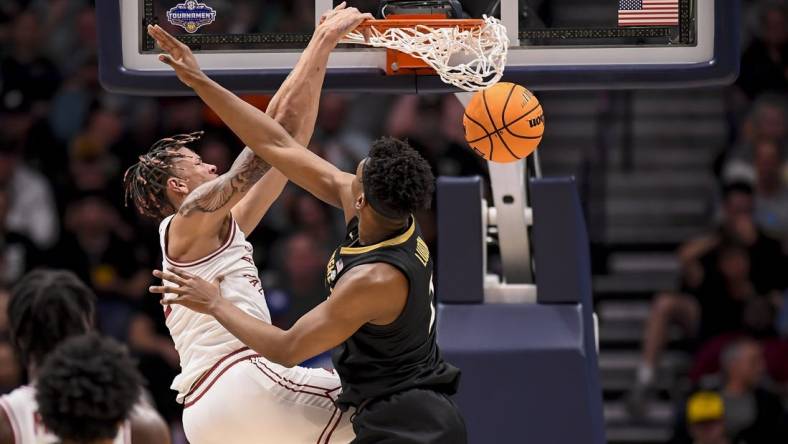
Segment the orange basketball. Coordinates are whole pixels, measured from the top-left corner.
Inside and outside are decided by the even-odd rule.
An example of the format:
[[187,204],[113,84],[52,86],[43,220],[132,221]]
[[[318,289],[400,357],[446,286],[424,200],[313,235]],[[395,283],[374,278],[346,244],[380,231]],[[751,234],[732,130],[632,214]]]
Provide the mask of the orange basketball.
[[477,92],[466,106],[463,121],[467,142],[477,154],[488,160],[504,163],[517,161],[531,154],[540,143],[544,130],[544,118],[543,111],[538,99],[524,87],[511,83],[500,82],[487,89]]

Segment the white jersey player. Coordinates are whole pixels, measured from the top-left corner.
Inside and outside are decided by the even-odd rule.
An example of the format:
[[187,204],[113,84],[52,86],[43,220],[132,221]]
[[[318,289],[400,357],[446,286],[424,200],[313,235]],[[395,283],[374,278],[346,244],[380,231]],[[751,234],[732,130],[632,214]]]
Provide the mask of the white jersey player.
[[[187,146],[200,138],[199,132],[160,140],[127,171],[124,180],[126,195],[143,215],[163,219],[160,229],[165,269],[179,268],[207,280],[221,277],[229,298],[242,310],[263,321],[270,322],[250,245],[245,238],[255,227],[286,184],[286,178],[245,148],[227,173],[217,177],[215,167],[206,163]],[[304,443],[349,442],[354,436],[348,419],[333,405],[340,389],[339,377],[322,369],[286,368],[272,363],[256,355],[211,317],[177,308],[166,313],[166,322],[180,356],[182,371],[172,384],[185,408],[183,418],[186,435],[192,444],[215,443]],[[304,145],[308,144],[314,129],[321,89],[329,54],[344,35],[370,16],[343,4],[326,14],[295,68],[270,103],[267,111]],[[171,55],[162,55],[159,59],[194,57],[173,44],[156,40]],[[151,27],[148,32],[153,36],[156,28]]]
[[[259,442],[261,432],[272,443],[331,443],[348,442],[354,437],[348,419],[334,404],[341,387],[337,375],[326,370],[297,367],[287,368],[264,359],[244,345],[212,317],[181,307],[165,308],[166,322],[181,358],[181,374],[175,378],[172,388],[178,392],[178,401],[184,404],[184,427],[192,443],[230,442],[234,443]],[[167,256],[167,235],[172,216],[163,220],[159,229],[164,260],[163,269],[176,268],[213,281],[220,277],[223,294],[235,305],[254,317],[271,323],[258,273],[253,261],[253,250],[237,223],[233,220],[227,240],[215,251],[204,258],[187,262],[175,261]]]
[[[14,288],[8,306],[10,336],[17,356],[26,368],[32,383],[18,388],[0,398],[0,444],[47,444],[62,442],[44,426],[36,397],[36,383],[43,365],[65,340],[89,332],[95,313],[95,294],[71,272],[56,270],[34,270],[23,277]],[[134,408],[128,420],[121,422],[113,443],[118,444],[159,443],[166,444],[170,442],[169,431],[163,420],[149,404],[140,400]]]
[[[16,389],[7,395],[0,397],[0,410],[5,416],[12,429],[15,443],[46,444],[58,444],[62,441],[45,427],[41,419],[35,397],[35,388],[27,385]],[[112,444],[132,444],[130,423],[125,420]]]

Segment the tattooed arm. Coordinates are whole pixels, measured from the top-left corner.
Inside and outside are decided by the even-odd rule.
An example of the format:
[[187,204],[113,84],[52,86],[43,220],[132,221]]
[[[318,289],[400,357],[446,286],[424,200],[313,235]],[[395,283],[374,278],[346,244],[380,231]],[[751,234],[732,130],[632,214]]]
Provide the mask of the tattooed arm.
[[[324,39],[313,39],[293,70],[271,100],[266,112],[286,130],[300,146],[308,146],[313,133],[318,111],[320,96],[330,53],[336,42]],[[232,210],[233,217],[247,237],[256,226],[282,191],[287,182],[287,178],[273,167],[260,181],[253,185],[248,193]],[[335,13],[336,9],[326,14]]]
[[[178,215],[182,217],[195,216],[195,213],[200,213],[208,219],[212,219],[215,213],[219,213],[218,218],[220,222],[230,210],[244,195],[270,168],[268,164],[254,154],[251,149],[245,148],[237,158],[228,172],[198,187],[189,194],[179,208]],[[210,226],[210,220],[205,222]]]
[[[259,155],[272,163],[291,180],[324,201],[352,213],[352,196],[350,185],[355,176],[343,172],[311,152],[302,148],[303,144],[288,131],[264,113],[241,100],[236,96],[208,79],[201,71],[194,57],[187,47],[157,26],[149,26],[148,32],[166,53],[159,56],[160,60],[174,68],[179,79],[188,86],[192,87],[199,96],[220,115],[233,132]],[[355,8],[339,9],[328,15],[323,25],[319,26],[301,58],[308,61],[326,59],[329,51],[346,33],[353,29],[362,21],[372,17],[368,14],[362,14]],[[289,81],[299,78],[309,79],[319,75],[321,81],[326,69],[325,63],[298,63]],[[309,83],[294,84],[294,88],[311,89],[316,86],[315,91],[301,91],[316,98],[322,82],[313,84]]]
[[237,158],[228,172],[197,187],[186,197],[170,224],[167,236],[167,254],[172,258],[179,261],[189,261],[201,258],[219,248],[227,238],[231,228],[229,215],[232,209],[271,167],[256,155],[249,148],[245,148]]

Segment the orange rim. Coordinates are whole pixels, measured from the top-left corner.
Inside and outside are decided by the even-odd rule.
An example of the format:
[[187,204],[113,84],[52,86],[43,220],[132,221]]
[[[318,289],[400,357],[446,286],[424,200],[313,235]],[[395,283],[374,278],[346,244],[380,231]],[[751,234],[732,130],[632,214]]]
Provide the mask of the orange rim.
[[480,19],[457,19],[435,18],[426,18],[423,16],[418,16],[414,15],[413,18],[404,18],[407,16],[401,15],[396,18],[367,20],[358,25],[357,29],[370,28],[374,28],[381,30],[396,28],[412,28],[418,26],[424,26],[432,28],[449,28],[456,27],[460,29],[470,29],[479,28],[484,25],[484,20]]

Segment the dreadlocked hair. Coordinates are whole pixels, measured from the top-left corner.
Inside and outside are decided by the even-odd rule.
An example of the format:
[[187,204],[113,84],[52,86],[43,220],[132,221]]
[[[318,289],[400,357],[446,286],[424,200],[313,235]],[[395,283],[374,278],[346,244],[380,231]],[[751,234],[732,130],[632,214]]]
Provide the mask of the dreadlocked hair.
[[176,151],[188,144],[199,140],[204,135],[202,131],[185,134],[180,134],[157,141],[147,153],[138,157],[139,161],[127,169],[124,175],[125,205],[128,206],[131,200],[141,215],[153,218],[161,219],[174,211],[166,195],[167,181],[170,177],[176,176],[174,172],[175,161],[185,156]]
[[69,271],[36,269],[26,274],[14,287],[7,308],[10,338],[17,355],[24,366],[34,363],[39,366],[44,359],[60,342],[69,337],[85,333],[92,327],[94,315],[95,295],[75,274]]

